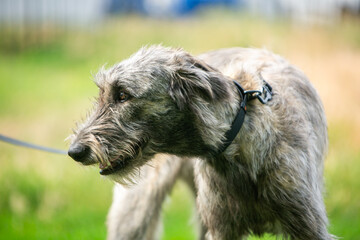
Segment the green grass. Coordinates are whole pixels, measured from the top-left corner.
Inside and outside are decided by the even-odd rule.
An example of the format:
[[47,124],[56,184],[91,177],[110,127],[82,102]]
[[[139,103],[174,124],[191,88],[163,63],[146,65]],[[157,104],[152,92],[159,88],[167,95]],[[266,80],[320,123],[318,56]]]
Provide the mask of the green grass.
[[[104,63],[112,64],[127,57],[143,45],[160,43],[171,46],[180,46],[195,54],[212,49],[225,47],[240,46],[266,47],[285,55],[291,52],[312,56],[313,51],[303,39],[318,39],[314,47],[319,55],[324,54],[323,49],[340,53],[345,48],[355,52],[359,51],[357,39],[360,31],[347,21],[345,30],[341,26],[298,28],[283,22],[268,22],[253,18],[238,16],[232,13],[221,16],[217,13],[208,13],[195,18],[167,22],[135,17],[123,17],[119,19],[113,19],[90,32],[72,31],[57,35],[51,41],[13,52],[0,45],[0,133],[37,143],[65,149],[67,145],[63,140],[70,134],[75,122],[84,117],[98,91],[91,81],[92,75]],[[96,169],[80,167],[68,158],[16,147],[0,143],[0,239],[104,239],[106,235],[105,220],[111,201],[113,183],[100,177]],[[360,158],[358,122],[329,116],[330,149],[325,168],[326,191],[325,200],[331,224],[330,232],[346,239],[360,239]],[[196,234],[193,228],[193,197],[183,184],[178,184],[164,207],[164,239],[193,239]],[[276,239],[267,235],[260,239]],[[319,87],[320,94],[328,89]],[[336,38],[329,37],[337,31]],[[332,105],[325,102],[325,107]]]

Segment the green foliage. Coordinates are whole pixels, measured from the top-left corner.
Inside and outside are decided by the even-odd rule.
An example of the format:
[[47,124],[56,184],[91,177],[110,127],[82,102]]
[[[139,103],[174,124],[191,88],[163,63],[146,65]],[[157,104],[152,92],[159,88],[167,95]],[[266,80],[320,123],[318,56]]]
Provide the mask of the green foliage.
[[[95,85],[91,83],[92,74],[104,63],[112,64],[125,58],[143,45],[160,43],[171,46],[180,46],[195,54],[215,48],[238,46],[266,47],[284,54],[295,46],[302,46],[302,37],[320,37],[330,43],[327,48],[335,49],[344,45],[356,51],[357,45],[352,44],[359,35],[359,30],[348,25],[344,31],[338,26],[322,28],[296,30],[292,25],[281,22],[266,22],[253,18],[239,16],[233,13],[221,18],[217,12],[198,17],[165,22],[134,17],[124,17],[112,20],[90,32],[68,32],[48,42],[18,51],[6,51],[0,48],[0,132],[5,134],[34,142],[66,149],[63,138],[70,134],[75,122],[85,116],[86,110],[91,107],[91,101],[97,92]],[[107,211],[111,203],[112,183],[99,177],[97,170],[79,167],[70,158],[23,149],[0,143],[0,239],[104,239],[106,234],[105,223]],[[349,239],[360,239],[360,233],[360,160],[360,154],[358,138],[346,120],[330,119],[330,149],[325,168],[325,174],[327,191],[325,197],[331,224],[330,231],[334,234]],[[193,229],[193,195],[180,183],[173,192],[171,201],[164,206],[164,239],[194,239],[195,233]],[[334,31],[342,33],[334,39],[328,39]],[[260,239],[276,239],[267,235]]]

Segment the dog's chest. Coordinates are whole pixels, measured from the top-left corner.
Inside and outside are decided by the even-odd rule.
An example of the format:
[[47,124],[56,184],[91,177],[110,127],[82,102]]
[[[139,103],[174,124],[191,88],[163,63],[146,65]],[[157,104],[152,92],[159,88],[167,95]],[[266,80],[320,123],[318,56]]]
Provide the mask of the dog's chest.
[[[261,234],[265,232],[272,232],[275,221],[268,212],[268,208],[266,203],[258,193],[258,185],[254,183],[245,171],[238,170],[230,172],[227,172],[226,176],[219,174],[213,167],[201,162],[196,165],[195,170],[196,182],[198,191],[197,200],[199,211],[206,226],[210,229],[217,231],[220,229],[225,229],[224,231],[229,233],[228,237],[240,236],[249,233],[250,231],[257,234]],[[227,219],[227,221],[218,221],[221,219]]]

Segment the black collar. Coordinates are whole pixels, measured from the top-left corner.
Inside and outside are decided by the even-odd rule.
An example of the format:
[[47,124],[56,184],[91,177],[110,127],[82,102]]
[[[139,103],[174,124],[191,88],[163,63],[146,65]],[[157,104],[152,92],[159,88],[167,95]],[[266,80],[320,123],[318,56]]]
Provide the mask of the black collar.
[[233,81],[237,89],[240,96],[241,96],[240,103],[240,108],[233,122],[231,127],[225,134],[226,139],[221,147],[219,148],[218,153],[221,153],[225,151],[235,138],[242,126],[245,118],[246,110],[246,102],[257,98],[263,105],[272,99],[273,92],[272,94],[272,88],[268,83],[263,80],[264,83],[262,91],[258,90],[253,90],[245,91],[238,82],[234,81]]

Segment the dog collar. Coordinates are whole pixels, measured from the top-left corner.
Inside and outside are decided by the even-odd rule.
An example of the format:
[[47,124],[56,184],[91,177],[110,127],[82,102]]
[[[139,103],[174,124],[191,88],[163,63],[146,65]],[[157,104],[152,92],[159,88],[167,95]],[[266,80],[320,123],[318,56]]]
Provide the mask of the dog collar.
[[263,104],[265,104],[272,99],[272,88],[264,79],[263,81],[264,83],[262,91],[260,90],[251,90],[245,91],[242,87],[238,82],[234,81],[233,82],[235,85],[242,100],[240,103],[240,108],[232,124],[230,129],[225,133],[225,137],[226,139],[221,147],[218,151],[220,153],[224,152],[227,148],[232,142],[235,138],[240,130],[242,126],[244,121],[247,108],[246,105],[247,101],[250,101],[256,98]]

